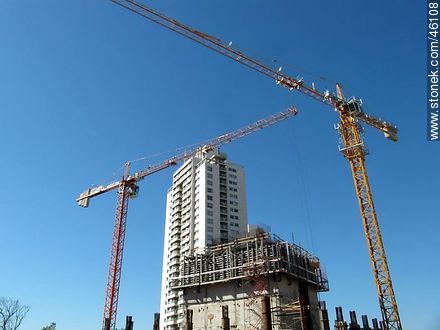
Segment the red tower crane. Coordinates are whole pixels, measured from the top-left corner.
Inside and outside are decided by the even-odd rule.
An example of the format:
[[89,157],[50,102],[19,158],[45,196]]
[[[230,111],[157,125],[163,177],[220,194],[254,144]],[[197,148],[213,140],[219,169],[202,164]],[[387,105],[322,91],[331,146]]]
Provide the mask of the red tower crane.
[[280,71],[258,61],[240,51],[233,48],[231,43],[223,42],[217,38],[185,25],[154,10],[134,0],[111,0],[115,3],[166,28],[175,32],[250,68],[272,79],[280,86],[303,93],[335,109],[339,114],[339,132],[342,142],[340,150],[349,162],[353,178],[372,267],[382,317],[387,330],[401,330],[402,328],[384,247],[381,235],[365,165],[366,149],[361,134],[362,130],[360,122],[364,123],[375,128],[384,133],[385,137],[397,142],[397,128],[388,122],[367,114],[363,111],[361,102],[353,97],[347,100],[343,96],[340,84],[336,85],[337,94],[333,95],[327,91],[323,92],[316,90],[314,86],[307,86],[302,79],[296,79],[289,76]]
[[88,207],[90,198],[92,198],[107,192],[117,189],[118,191],[113,234],[111,249],[111,255],[109,268],[103,319],[102,330],[115,330],[122,265],[123,252],[125,239],[125,232],[129,199],[135,197],[139,189],[137,183],[150,175],[175,165],[200,153],[203,154],[219,146],[226,144],[298,114],[296,108],[292,106],[287,110],[268,117],[242,128],[215,138],[206,142],[191,150],[182,153],[130,175],[130,162],[126,163],[123,177],[118,181],[88,189],[79,196],[76,200],[81,207]]

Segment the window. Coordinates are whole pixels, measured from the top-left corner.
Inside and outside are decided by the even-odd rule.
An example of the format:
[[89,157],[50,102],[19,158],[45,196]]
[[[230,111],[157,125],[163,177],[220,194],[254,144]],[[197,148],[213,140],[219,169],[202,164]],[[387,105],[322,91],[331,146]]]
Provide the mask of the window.
[[207,195],[207,200],[213,201],[211,200],[213,200],[213,196],[209,195]]
[[237,185],[237,182],[235,181],[229,180],[229,184],[236,185]]
[[207,180],[207,185],[211,185],[212,187],[213,183],[212,180]]
[[212,193],[213,191],[213,189],[208,187],[207,190],[208,193]]
[[213,224],[213,219],[211,218],[207,218],[207,223],[209,224]]
[[233,174],[229,174],[229,177],[235,179],[237,179],[237,175]]
[[213,227],[208,226],[207,228],[207,232],[210,233],[214,232],[213,231]]
[[213,216],[213,211],[211,210],[207,210],[207,215],[209,216]]
[[208,178],[212,179],[213,178],[213,174],[211,173],[207,173],[207,178]]
[[214,169],[210,166],[207,166],[207,170],[208,172],[212,172],[213,170]]
[[213,204],[209,202],[207,202],[207,208],[213,208]]
[[232,198],[238,198],[238,195],[236,194],[229,194],[229,197]]

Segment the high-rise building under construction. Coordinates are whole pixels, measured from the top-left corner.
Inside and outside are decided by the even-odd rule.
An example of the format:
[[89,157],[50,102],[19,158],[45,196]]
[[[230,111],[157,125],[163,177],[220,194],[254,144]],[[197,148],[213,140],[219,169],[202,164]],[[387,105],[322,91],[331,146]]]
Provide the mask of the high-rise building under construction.
[[173,175],[173,183],[167,194],[166,217],[161,295],[160,320],[156,330],[207,330],[212,329],[235,330],[328,330],[328,320],[318,301],[318,292],[328,290],[327,279],[318,258],[301,248],[259,228],[248,225],[246,202],[244,170],[242,166],[230,162],[226,155],[216,150],[201,150],[196,156],[186,161]]
[[165,230],[163,260],[160,313],[160,329],[172,329],[181,328],[184,323],[185,309],[183,290],[171,289],[172,279],[179,276],[180,268],[185,257],[204,253],[207,247],[227,242],[236,238],[243,236],[247,233],[247,216],[245,186],[245,176],[243,167],[228,160],[227,155],[215,150],[203,150],[196,156],[188,160],[174,173],[172,186],[167,193]]

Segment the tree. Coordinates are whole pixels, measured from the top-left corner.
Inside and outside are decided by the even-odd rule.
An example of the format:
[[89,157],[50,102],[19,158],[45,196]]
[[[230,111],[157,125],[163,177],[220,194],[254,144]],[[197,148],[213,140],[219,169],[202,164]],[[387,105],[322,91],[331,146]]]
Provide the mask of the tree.
[[28,312],[30,308],[29,306],[22,306],[18,300],[14,300],[10,298],[0,297],[0,330],[17,330],[20,326],[23,320]]
[[49,326],[46,326],[41,329],[43,330],[56,330],[56,323],[52,322]]

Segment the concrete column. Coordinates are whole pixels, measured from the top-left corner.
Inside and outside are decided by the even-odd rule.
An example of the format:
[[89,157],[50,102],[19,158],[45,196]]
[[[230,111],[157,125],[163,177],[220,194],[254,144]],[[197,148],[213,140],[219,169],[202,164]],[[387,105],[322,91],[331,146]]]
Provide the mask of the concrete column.
[[222,307],[221,305],[222,311],[222,324],[223,330],[230,330],[230,323],[228,307],[227,305],[223,305]]
[[270,296],[266,295],[262,297],[261,305],[262,307],[262,330],[271,330],[272,328],[271,315]]
[[160,313],[154,313],[154,317],[153,330],[159,330],[160,324]]
[[193,330],[193,310],[191,309],[187,309],[186,314],[186,330]]

